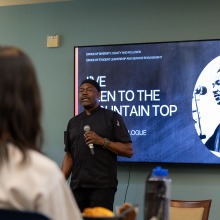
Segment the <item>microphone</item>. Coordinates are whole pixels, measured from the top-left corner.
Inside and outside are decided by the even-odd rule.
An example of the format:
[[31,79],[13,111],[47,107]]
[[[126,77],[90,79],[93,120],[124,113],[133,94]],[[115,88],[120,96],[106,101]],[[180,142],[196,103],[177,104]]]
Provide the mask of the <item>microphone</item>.
[[195,88],[194,94],[196,94],[205,95],[207,92],[207,88],[204,86],[197,86],[199,87]]
[[[95,155],[94,149],[94,145],[92,144],[90,144],[88,145],[90,149],[91,155]],[[90,131],[90,126],[89,125],[85,125],[84,128],[84,130],[85,132]]]

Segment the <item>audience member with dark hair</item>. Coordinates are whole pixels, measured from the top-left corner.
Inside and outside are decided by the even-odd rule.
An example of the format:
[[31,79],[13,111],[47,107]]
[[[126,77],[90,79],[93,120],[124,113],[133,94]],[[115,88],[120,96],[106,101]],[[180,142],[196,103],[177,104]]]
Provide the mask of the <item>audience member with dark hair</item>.
[[66,183],[63,175],[56,163],[41,153],[41,146],[43,138],[40,120],[41,120],[41,100],[39,88],[34,67],[28,56],[20,49],[13,47],[0,47],[0,208],[20,210],[36,211],[45,215],[53,220],[82,220],[80,211],[70,190]]

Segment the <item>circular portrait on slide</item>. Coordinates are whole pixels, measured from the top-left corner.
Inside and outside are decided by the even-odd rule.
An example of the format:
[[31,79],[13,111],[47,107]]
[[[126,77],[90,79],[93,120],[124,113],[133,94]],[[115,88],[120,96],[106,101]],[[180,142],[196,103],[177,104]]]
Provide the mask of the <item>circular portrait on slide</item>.
[[205,146],[214,154],[220,158],[220,55],[214,59],[204,68],[199,77],[196,83],[193,94],[192,103],[192,113],[193,119],[195,123],[195,128],[199,137]]

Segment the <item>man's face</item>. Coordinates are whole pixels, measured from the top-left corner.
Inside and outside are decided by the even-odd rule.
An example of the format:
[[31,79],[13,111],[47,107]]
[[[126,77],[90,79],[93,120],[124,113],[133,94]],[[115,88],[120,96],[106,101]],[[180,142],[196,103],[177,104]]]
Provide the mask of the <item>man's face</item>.
[[91,84],[89,83],[85,83],[80,86],[79,97],[81,105],[86,109],[92,109],[98,106],[99,102],[100,92],[96,91],[98,90]]
[[212,86],[213,84],[213,94],[216,101],[219,106],[220,104],[220,68],[214,76]]

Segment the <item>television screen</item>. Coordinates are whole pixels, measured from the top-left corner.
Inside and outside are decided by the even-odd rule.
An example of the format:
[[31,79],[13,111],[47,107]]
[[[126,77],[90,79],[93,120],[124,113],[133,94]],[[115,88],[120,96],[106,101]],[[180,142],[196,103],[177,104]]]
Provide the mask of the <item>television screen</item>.
[[118,157],[118,161],[123,162],[175,163],[184,164],[220,164],[220,61],[220,40],[202,40],[198,41],[164,42],[111,45],[83,46],[74,47],[74,82],[75,86],[74,109],[75,116],[84,109],[79,105],[78,95],[80,82],[87,78],[95,79],[100,85],[102,90],[101,92],[100,105],[105,108],[115,111],[122,115],[132,139],[134,154],[132,158]]

